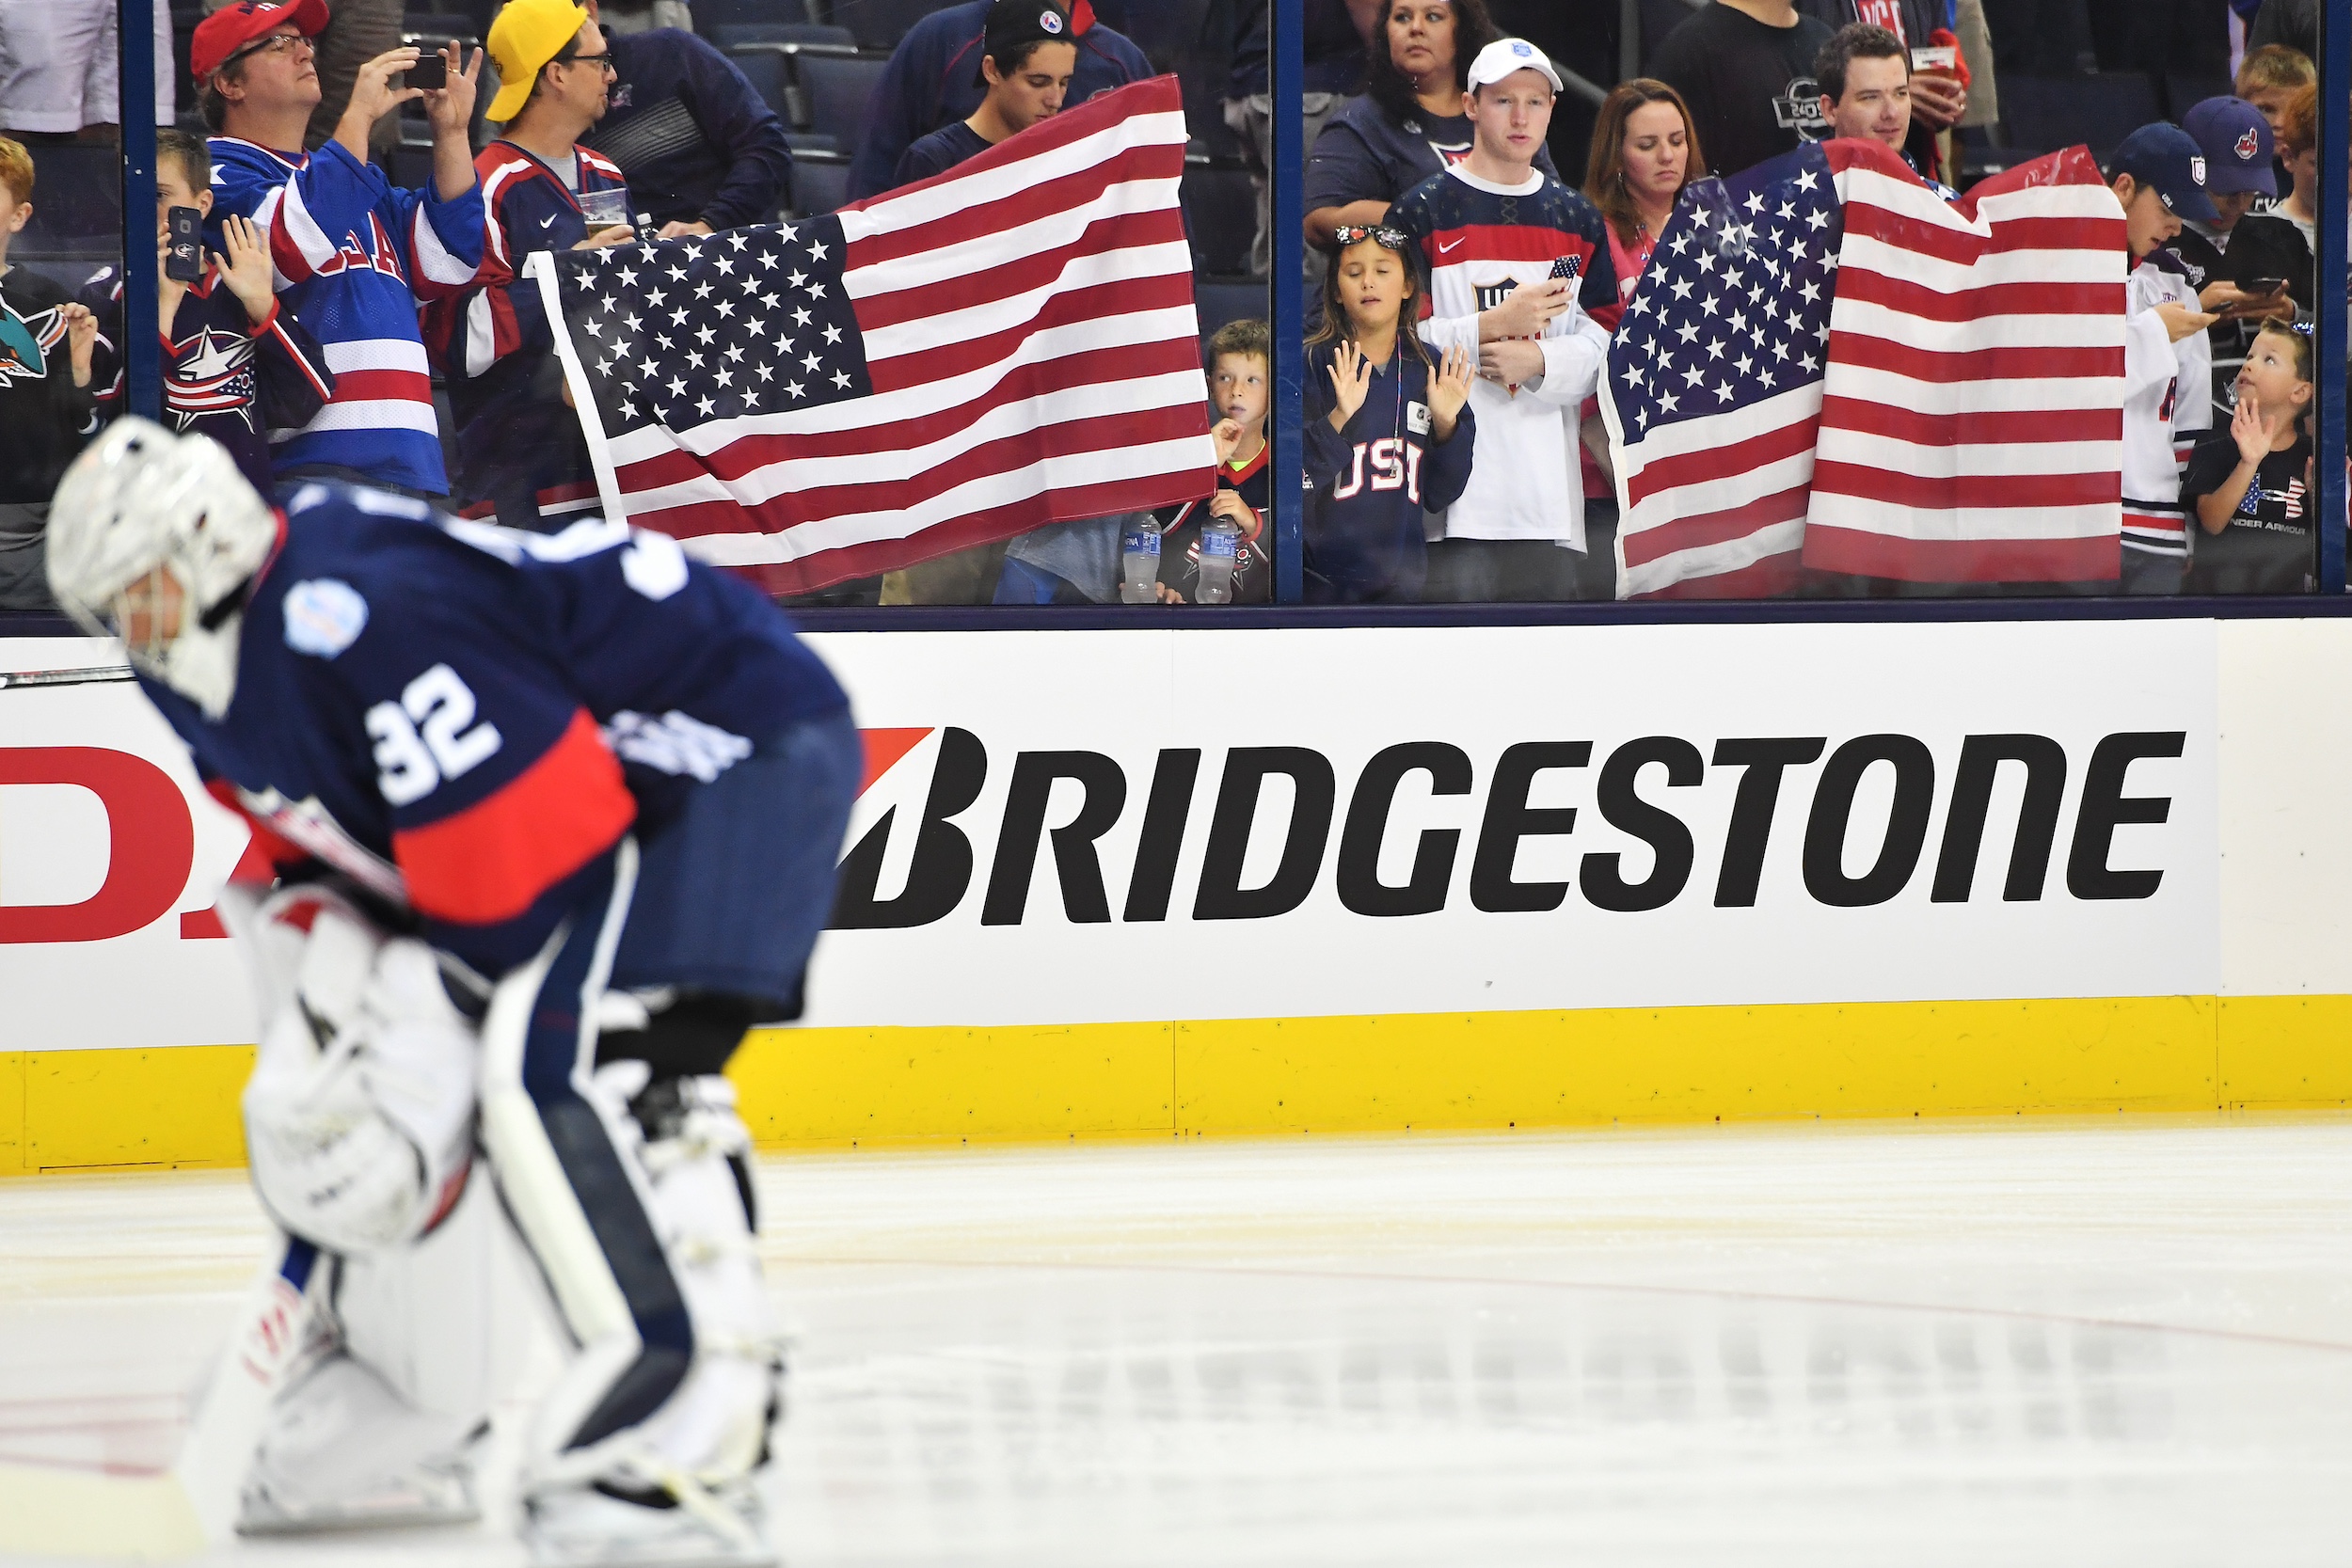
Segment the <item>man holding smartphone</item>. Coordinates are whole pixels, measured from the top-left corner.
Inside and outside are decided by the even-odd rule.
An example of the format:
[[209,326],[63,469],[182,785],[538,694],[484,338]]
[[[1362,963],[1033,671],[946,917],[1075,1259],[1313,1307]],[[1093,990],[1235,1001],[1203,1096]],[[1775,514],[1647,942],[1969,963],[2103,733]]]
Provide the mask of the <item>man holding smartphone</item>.
[[2258,198],[2277,198],[2273,133],[2263,112],[2249,101],[2217,96],[2197,103],[2183,116],[2182,126],[2201,147],[2208,169],[2207,190],[2218,215],[2213,222],[2186,219],[2182,233],[2165,247],[2181,261],[2204,309],[2222,315],[2207,333],[2212,354],[2211,413],[2197,430],[2226,427],[2233,412],[2235,383],[2252,340],[2267,321],[2294,319],[2295,308],[2284,277],[2240,277],[2247,269],[2242,254],[2233,261],[2231,247],[2240,220],[2249,214]]
[[[470,284],[483,255],[483,208],[468,136],[482,56],[466,68],[454,45],[442,52],[447,84],[437,90],[393,85],[422,57],[414,47],[390,50],[362,66],[334,137],[312,153],[301,151],[305,129],[322,93],[311,41],[327,22],[325,0],[242,0],[204,19],[191,40],[191,62],[211,139],[215,207],[206,232],[217,251],[227,217],[245,217],[265,233],[286,303],[319,341],[337,385],[334,395],[312,420],[272,438],[275,477],[319,476],[359,481],[418,496],[440,497],[448,488],[426,355],[416,317],[420,304],[452,296]],[[434,177],[423,191],[396,189],[367,158],[371,129],[405,103],[421,99],[434,137]]]

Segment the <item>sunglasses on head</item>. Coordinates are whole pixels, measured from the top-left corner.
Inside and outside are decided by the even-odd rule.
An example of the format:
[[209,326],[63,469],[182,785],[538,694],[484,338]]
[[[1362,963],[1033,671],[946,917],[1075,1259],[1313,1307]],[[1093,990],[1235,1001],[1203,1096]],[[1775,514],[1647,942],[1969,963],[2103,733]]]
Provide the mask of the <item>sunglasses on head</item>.
[[1372,226],[1345,225],[1335,229],[1335,242],[1342,248],[1370,240],[1391,251],[1404,252],[1409,248],[1409,239],[1404,231],[1387,225]]

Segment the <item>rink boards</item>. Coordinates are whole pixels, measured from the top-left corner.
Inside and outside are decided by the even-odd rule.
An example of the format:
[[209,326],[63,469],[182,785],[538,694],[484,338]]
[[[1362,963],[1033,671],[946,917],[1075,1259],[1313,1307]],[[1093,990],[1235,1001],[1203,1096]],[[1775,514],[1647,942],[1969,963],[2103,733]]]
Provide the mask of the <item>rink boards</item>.
[[[2151,621],[843,634],[815,639],[855,697],[870,774],[850,833],[838,925],[820,948],[804,1026],[754,1036],[735,1069],[755,1131],[770,1143],[1558,1125],[1597,1121],[2345,1103],[2352,1099],[2351,729],[2334,688],[2352,659],[2352,626],[2337,620]],[[250,1061],[251,1005],[211,906],[245,839],[131,687],[0,692],[0,1170],[238,1161],[235,1095]],[[99,643],[0,641],[0,670],[105,661]]]

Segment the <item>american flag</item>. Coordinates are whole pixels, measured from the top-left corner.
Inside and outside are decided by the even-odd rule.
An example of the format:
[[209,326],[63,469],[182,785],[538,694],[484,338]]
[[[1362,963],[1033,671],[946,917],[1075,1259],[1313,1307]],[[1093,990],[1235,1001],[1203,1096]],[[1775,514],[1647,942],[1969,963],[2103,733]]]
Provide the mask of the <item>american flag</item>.
[[1728,181],[1704,181],[1684,195],[1613,346],[1602,403],[1615,451],[1623,515],[1617,539],[1623,596],[1756,596],[1799,589],[1805,569],[1925,582],[2107,580],[2119,576],[2125,254],[2123,216],[2082,149],[2052,155],[1986,182],[1958,204],[1940,200],[1893,151],[1869,141],[1812,144]]
[[1186,129],[1174,77],[1129,86],[1036,127],[939,177],[803,223],[532,259],[611,515],[679,537],[698,558],[739,569],[772,593],[803,593],[1061,521],[1141,511],[1210,494],[1216,482],[1187,245],[1178,202]]

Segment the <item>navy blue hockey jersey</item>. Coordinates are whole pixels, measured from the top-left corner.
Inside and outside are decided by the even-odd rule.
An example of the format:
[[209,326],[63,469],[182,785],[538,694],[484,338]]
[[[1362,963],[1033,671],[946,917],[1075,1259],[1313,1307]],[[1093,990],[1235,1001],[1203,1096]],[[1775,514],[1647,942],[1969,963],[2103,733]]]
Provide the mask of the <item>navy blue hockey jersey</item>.
[[1365,402],[1343,431],[1334,431],[1328,420],[1336,405],[1330,376],[1336,345],[1327,343],[1311,348],[1306,378],[1305,492],[1302,535],[1306,595],[1312,602],[1410,602],[1419,600],[1425,573],[1424,513],[1442,511],[1459,499],[1470,478],[1478,424],[1469,404],[1464,405],[1450,441],[1436,442],[1426,399],[1431,370],[1402,346],[1387,366],[1376,369]]
[[277,839],[420,917],[425,938],[493,977],[530,957],[567,911],[580,880],[636,823],[660,827],[691,791],[791,724],[844,710],[845,694],[776,609],[750,586],[687,559],[675,540],[591,518],[550,537],[440,517],[420,501],[345,485],[313,482],[288,497],[279,547],[257,580],[244,616],[235,697],[219,721],[156,682],[141,682],[210,779],[232,785],[237,804]]

